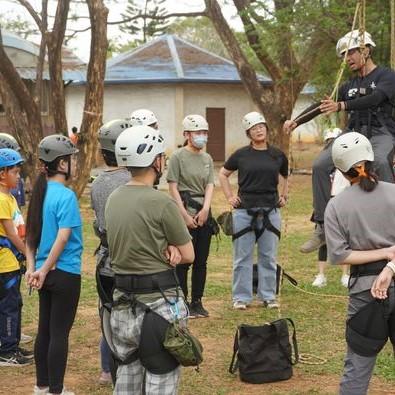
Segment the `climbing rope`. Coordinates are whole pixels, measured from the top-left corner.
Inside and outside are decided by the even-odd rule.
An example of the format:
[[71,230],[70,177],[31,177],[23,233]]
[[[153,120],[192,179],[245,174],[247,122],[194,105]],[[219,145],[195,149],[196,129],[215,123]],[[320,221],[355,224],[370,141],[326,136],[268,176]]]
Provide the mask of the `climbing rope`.
[[[284,264],[281,268],[280,279],[282,279],[284,268],[288,266],[289,262],[289,249],[290,245],[289,232],[289,208],[291,193],[291,189],[292,171],[290,161],[289,164],[288,191],[288,204],[283,208],[284,216],[284,229],[283,233],[286,244],[283,255],[283,260]],[[366,9],[366,0],[359,0],[356,5],[351,31],[355,30],[356,23],[358,17],[360,44],[362,50],[365,46],[364,39],[365,31]],[[352,34],[350,36],[346,50],[336,78],[335,86],[330,96],[331,99],[337,101],[339,86],[343,76],[346,65],[347,53],[351,43]],[[299,355],[300,363],[311,365],[322,365],[328,362],[328,360],[316,355],[305,353]],[[309,295],[328,298],[348,299],[348,296],[344,295],[325,294],[308,291],[296,285],[290,284],[299,291]],[[291,53],[292,49],[290,41],[288,41],[290,60],[291,77],[290,82],[291,100],[294,104],[293,64],[293,58]],[[278,315],[278,319],[282,318],[281,302],[282,284],[280,280],[278,296],[279,306],[277,317]],[[288,147],[288,158],[292,158],[293,150],[293,143],[292,138],[290,135]],[[305,116],[309,115],[317,109],[314,108],[305,114]]]

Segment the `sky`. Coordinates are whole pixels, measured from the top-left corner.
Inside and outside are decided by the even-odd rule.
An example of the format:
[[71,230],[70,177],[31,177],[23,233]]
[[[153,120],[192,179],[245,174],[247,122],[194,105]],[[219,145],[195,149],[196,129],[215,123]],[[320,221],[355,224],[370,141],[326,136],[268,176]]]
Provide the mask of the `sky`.
[[[204,0],[166,0],[164,4],[169,12],[196,12],[204,9]],[[70,41],[68,45],[75,53],[79,57],[87,63],[89,57],[90,41],[90,32],[78,33],[77,38]],[[3,18],[12,19],[14,15],[19,15],[24,19],[28,20],[34,23],[29,14],[23,6],[16,4],[11,0],[0,0],[0,7]],[[109,0],[105,2],[109,9],[108,21],[115,21],[121,19],[121,14],[125,9],[127,4],[127,0]],[[114,25],[108,25],[108,39],[117,39],[121,42],[126,42],[133,37],[120,31],[118,26]],[[224,5],[223,10],[224,14],[234,27],[237,28],[237,23],[232,17],[234,10],[231,6]],[[88,19],[81,19],[77,21],[69,22],[68,26],[78,29],[82,29],[88,26]],[[84,16],[88,16],[87,5],[78,5],[78,14]],[[54,16],[57,1],[49,0],[49,14]],[[41,0],[29,0],[36,11],[41,11]],[[37,42],[37,38],[31,40]],[[224,4],[224,1],[219,2]],[[143,2],[143,0],[137,0]]]

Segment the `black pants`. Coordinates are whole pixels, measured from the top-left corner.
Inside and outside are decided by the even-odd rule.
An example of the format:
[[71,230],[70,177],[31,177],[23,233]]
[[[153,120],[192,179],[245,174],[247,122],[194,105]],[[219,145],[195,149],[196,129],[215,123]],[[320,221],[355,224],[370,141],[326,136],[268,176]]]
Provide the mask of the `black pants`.
[[199,300],[203,297],[207,272],[207,260],[209,252],[212,234],[211,228],[205,224],[204,226],[189,230],[191,235],[194,249],[195,257],[193,264],[180,264],[176,266],[176,270],[178,278],[186,299],[188,298],[188,272],[191,265],[192,265],[192,302]]
[[36,367],[36,373],[37,385],[41,387],[49,386],[49,393],[61,393],[63,388],[63,384],[67,361],[68,351],[68,343],[69,333],[72,327],[77,309],[80,294],[81,282],[81,276],[56,269],[49,272],[42,288],[39,292],[39,321],[38,332],[35,343],[34,352]]

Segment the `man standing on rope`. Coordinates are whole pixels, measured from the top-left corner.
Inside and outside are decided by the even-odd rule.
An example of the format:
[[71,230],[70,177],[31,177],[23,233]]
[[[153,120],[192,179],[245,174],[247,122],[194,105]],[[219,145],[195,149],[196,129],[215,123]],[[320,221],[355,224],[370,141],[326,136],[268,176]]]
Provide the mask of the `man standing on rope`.
[[[290,132],[298,126],[312,119],[322,113],[328,115],[335,112],[346,111],[348,115],[348,122],[345,132],[356,131],[366,136],[371,142],[375,156],[375,169],[381,181],[394,182],[394,177],[392,163],[395,132],[395,120],[393,115],[395,99],[395,71],[376,65],[372,58],[372,52],[375,44],[368,31],[361,35],[358,30],[353,30],[339,40],[336,47],[337,55],[342,58],[347,51],[346,60],[350,70],[356,73],[356,76],[347,81],[339,88],[338,101],[327,98],[321,101],[320,105],[316,106],[316,110],[307,109],[294,120],[285,121],[284,130]],[[301,252],[311,252],[320,247],[325,239],[323,223],[325,207],[330,196],[325,196],[325,192],[320,186],[322,174],[325,174],[328,163],[323,164],[317,163],[313,168],[313,200],[314,212],[313,221],[317,224],[312,238],[302,246]]]

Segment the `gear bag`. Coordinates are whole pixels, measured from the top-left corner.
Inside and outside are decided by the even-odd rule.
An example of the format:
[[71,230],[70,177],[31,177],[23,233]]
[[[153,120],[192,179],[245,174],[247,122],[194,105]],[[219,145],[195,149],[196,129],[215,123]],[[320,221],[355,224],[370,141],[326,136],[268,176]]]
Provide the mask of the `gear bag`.
[[[292,377],[293,371],[292,366],[296,364],[299,359],[295,327],[293,322],[289,317],[259,326],[252,326],[244,324],[240,325],[235,334],[233,355],[231,363],[229,367],[229,372],[234,374],[238,368],[240,379],[245,382],[257,384],[286,380]],[[294,360],[292,357],[292,348],[289,338],[288,322],[292,325],[293,329],[292,340],[294,355]]]
[[[360,309],[357,313],[347,320],[346,329],[346,340],[348,345],[356,354],[367,357],[371,357],[377,355],[385,345],[390,335],[390,328],[395,329],[395,312],[390,315],[388,313],[388,300],[381,301],[374,299]],[[390,340],[395,341],[395,339]]]
[[191,334],[187,326],[178,320],[168,325],[163,345],[176,360],[183,366],[198,366],[203,360],[203,348],[199,340]]
[[[138,359],[147,370],[155,374],[166,374],[175,369],[180,363],[184,366],[197,366],[202,360],[202,348],[198,340],[192,336],[187,329],[180,331],[172,328],[180,327],[179,321],[172,323],[153,310],[147,305],[137,300],[132,290],[138,293],[149,293],[159,290],[166,301],[171,304],[164,295],[163,290],[176,287],[178,301],[178,281],[174,270],[147,275],[138,276],[134,275],[115,275],[115,287],[126,293],[116,302],[112,302],[112,297],[105,293],[100,281],[100,276],[97,269],[97,286],[102,305],[100,311],[102,326],[102,332],[112,352],[114,359],[119,365],[132,363]],[[110,323],[111,309],[118,305],[129,305],[134,312],[137,306],[144,311],[139,347],[126,355],[124,358],[120,358],[112,341],[112,335]],[[195,345],[199,343],[200,349]],[[170,345],[169,350],[166,345]],[[195,350],[196,346],[199,353]]]
[[226,211],[222,213],[217,217],[217,222],[220,226],[224,234],[228,236],[232,236],[233,234],[233,224],[232,211]]

